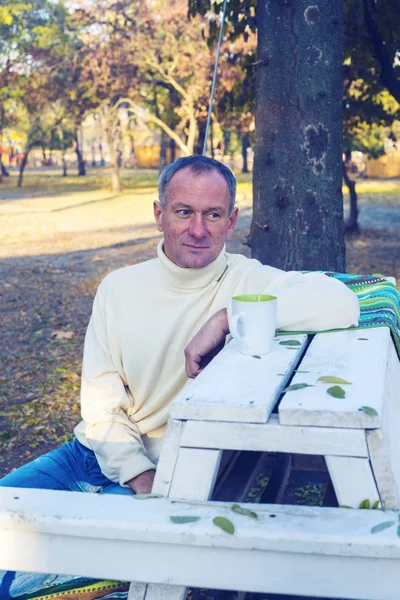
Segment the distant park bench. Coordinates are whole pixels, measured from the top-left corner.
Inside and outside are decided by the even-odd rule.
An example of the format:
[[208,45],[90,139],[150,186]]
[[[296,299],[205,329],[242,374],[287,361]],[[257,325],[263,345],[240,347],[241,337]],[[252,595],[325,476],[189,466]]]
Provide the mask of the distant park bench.
[[[63,492],[3,488],[0,499],[0,568],[71,574],[132,581],[129,600],[183,599],[186,586],[361,600],[398,600],[400,580],[400,538],[397,533],[400,490],[400,365],[388,327],[317,334],[313,336],[287,334],[276,339],[274,352],[260,358],[238,354],[232,340],[195,380],[188,384],[172,406],[153,491],[167,498],[138,499]],[[230,510],[233,503],[209,503],[224,451],[246,451],[320,456],[325,459],[338,503],[356,509],[240,504],[257,513],[257,519]],[[340,377],[350,383],[338,385],[345,391],[345,398],[327,393],[327,389],[339,384],[317,381],[321,376]],[[222,530],[212,521],[217,516],[225,517],[236,527],[233,535]],[[169,517],[200,517],[196,522],[174,523]],[[386,510],[357,510],[361,503]],[[308,383],[286,391],[287,386]]]

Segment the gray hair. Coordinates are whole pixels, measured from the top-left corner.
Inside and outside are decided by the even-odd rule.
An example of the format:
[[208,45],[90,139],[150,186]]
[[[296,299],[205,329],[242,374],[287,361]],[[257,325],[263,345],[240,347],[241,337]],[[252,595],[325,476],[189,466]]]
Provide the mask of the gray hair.
[[181,157],[163,169],[159,179],[158,190],[161,207],[164,209],[166,205],[166,196],[168,186],[173,176],[180,170],[185,168],[189,168],[197,175],[208,172],[216,171],[222,175],[226,181],[229,189],[229,214],[231,214],[235,206],[236,190],[236,181],[235,177],[230,169],[218,161],[211,158],[200,155],[191,155],[193,156]]

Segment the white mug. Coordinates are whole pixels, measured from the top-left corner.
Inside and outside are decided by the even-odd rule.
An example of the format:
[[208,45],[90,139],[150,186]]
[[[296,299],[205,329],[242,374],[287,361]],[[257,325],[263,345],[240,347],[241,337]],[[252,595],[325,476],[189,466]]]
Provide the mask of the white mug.
[[277,298],[274,296],[259,294],[245,294],[232,298],[232,315],[229,323],[230,329],[230,333],[237,342],[240,352],[244,354],[255,355],[261,355],[269,353],[271,351],[275,334],[277,321]]

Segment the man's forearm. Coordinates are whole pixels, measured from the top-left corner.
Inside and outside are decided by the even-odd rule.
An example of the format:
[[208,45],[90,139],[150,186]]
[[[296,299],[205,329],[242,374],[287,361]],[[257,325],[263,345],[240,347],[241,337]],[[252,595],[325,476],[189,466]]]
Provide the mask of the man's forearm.
[[188,376],[192,378],[197,376],[211,358],[217,354],[223,347],[225,343],[226,336],[229,332],[229,328],[227,312],[225,308],[220,310],[216,313],[208,320],[194,337],[185,349],[186,372]]

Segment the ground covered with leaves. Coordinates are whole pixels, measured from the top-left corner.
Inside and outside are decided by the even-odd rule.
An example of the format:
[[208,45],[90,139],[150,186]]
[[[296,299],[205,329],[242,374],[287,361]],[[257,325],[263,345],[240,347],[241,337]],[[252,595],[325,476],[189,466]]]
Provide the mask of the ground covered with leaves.
[[[1,342],[0,353],[0,476],[31,459],[71,438],[74,425],[79,421],[80,367],[84,337],[96,288],[103,277],[111,270],[153,257],[160,236],[153,222],[152,203],[156,196],[157,172],[136,172],[125,176],[126,191],[118,196],[107,190],[107,181],[102,173],[93,171],[87,179],[72,177],[65,180],[56,172],[27,172],[23,190],[16,189],[14,175],[0,189],[1,248],[0,253]],[[400,182],[365,182],[360,198],[362,232],[347,239],[347,271],[351,272],[392,274],[400,282]],[[248,179],[240,183],[238,203],[242,215],[234,237],[229,241],[228,250],[249,255],[249,248],[244,244],[251,217],[251,185]]]

